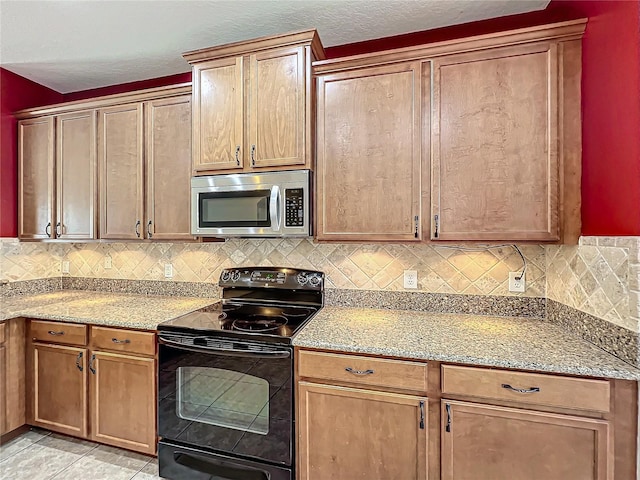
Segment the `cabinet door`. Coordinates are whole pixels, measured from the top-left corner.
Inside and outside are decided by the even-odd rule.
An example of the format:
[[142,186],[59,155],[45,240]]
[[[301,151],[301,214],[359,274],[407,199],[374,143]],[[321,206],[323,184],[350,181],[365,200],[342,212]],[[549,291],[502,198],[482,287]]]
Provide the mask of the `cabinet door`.
[[243,58],[239,57],[200,63],[193,67],[193,172],[202,172],[229,169],[243,169],[243,121],[244,117],[243,104],[244,87],[243,82]]
[[19,216],[18,237],[25,239],[44,239],[53,237],[54,169],[54,123],[53,116],[28,120],[18,122],[19,192]]
[[56,345],[32,344],[29,376],[30,404],[28,423],[58,432],[86,438],[87,432],[87,419],[88,415],[86,362],[87,350],[83,348]]
[[612,437],[607,421],[517,409],[442,400],[442,480],[476,480],[480,479],[505,480],[613,480]]
[[57,219],[55,229],[57,238],[66,239],[96,239],[96,114],[94,110],[58,116],[56,120],[57,143],[56,152],[57,180],[56,178]]
[[7,424],[6,419],[6,347],[0,344],[0,436],[7,432],[6,425]]
[[317,239],[322,240],[372,240],[415,241],[421,238],[420,218],[421,100],[421,76],[419,62],[372,68],[318,77],[317,184]]
[[191,95],[148,102],[145,106],[146,110],[146,186],[147,192],[145,234],[147,238],[160,239],[191,239],[190,230],[191,126]]
[[92,439],[99,442],[151,454],[156,452],[156,375],[155,360],[151,358],[142,358],[119,354],[92,352],[91,359],[92,372],[91,381]]
[[299,382],[299,409],[298,436],[300,480],[384,479],[427,480],[427,398]]
[[252,167],[268,167],[305,164],[305,103],[306,99],[305,80],[305,55],[303,47],[275,49],[250,55],[250,96],[248,100],[249,132],[249,155]]
[[100,184],[100,238],[109,239],[134,239],[141,238],[144,226],[142,225],[143,195],[143,129],[142,104],[136,103],[104,109],[99,111],[99,140]]
[[558,204],[558,74],[557,45],[536,44],[451,56],[434,61],[432,127],[432,214],[439,219],[433,222],[432,238],[442,240],[527,240],[546,241],[559,239]]

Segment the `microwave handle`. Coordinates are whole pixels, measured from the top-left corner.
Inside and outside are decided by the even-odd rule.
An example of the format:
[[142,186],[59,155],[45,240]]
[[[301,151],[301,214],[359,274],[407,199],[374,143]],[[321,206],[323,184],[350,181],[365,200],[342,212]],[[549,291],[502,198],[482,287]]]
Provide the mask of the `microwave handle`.
[[278,185],[274,185],[271,190],[270,201],[270,218],[273,231],[280,231],[281,213],[281,205],[280,188]]

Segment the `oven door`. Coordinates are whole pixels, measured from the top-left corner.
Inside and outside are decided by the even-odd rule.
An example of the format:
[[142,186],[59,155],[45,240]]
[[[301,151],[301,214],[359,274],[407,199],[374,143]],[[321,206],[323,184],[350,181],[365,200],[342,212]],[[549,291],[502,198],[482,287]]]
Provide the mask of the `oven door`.
[[293,412],[292,371],[293,367],[292,348],[287,346],[255,344],[250,342],[168,332],[159,332],[158,431],[161,438],[182,445],[284,465],[292,465]]

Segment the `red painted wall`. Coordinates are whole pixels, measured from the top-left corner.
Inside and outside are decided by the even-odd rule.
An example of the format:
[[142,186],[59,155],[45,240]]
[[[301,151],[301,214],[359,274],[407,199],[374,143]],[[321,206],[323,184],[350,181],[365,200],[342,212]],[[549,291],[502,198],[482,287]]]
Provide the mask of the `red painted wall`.
[[190,82],[192,77],[191,72],[185,73],[127,83],[110,86],[64,94],[64,101],[70,101],[81,100],[101,96],[128,92],[136,90],[173,85],[176,84]]
[[38,84],[0,67],[0,237],[17,237],[17,121],[11,113],[21,109],[34,107],[63,101],[62,94]]

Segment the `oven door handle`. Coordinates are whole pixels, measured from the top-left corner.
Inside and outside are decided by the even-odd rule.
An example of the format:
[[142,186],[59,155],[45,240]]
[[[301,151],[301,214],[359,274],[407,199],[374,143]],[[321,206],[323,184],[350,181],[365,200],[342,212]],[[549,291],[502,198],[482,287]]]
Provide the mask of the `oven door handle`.
[[271,190],[270,201],[270,218],[272,229],[275,231],[280,231],[281,215],[281,205],[280,188],[278,185],[274,185]]
[[191,351],[199,353],[215,353],[230,356],[234,356],[248,358],[289,358],[292,353],[288,350],[283,350],[261,351],[261,352],[241,350],[210,347],[191,345],[187,345],[165,338],[158,334],[158,343],[183,350]]

